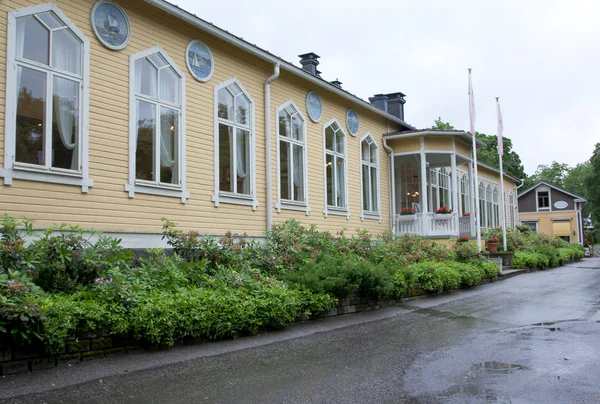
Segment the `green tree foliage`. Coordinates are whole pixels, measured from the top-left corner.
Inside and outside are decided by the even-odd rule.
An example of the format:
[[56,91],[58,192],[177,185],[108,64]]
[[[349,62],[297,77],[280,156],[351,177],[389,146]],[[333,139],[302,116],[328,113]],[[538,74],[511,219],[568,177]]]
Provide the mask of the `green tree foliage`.
[[600,221],[600,143],[597,143],[592,156],[589,162],[591,167],[589,172],[584,181],[586,192],[586,196],[589,202],[589,208],[595,221],[595,227],[597,228]]
[[[509,138],[503,137],[503,147],[504,151],[503,162],[503,167],[504,171],[518,178],[527,178],[524,168],[519,155],[513,149],[512,141]],[[486,143],[486,147],[478,150],[478,161],[498,169],[500,168],[499,157],[497,149],[498,139],[497,135],[487,135],[482,133],[476,132],[476,138]],[[438,130],[455,130],[454,126],[447,122],[443,122],[440,116],[438,119],[434,121],[434,125],[429,129]]]

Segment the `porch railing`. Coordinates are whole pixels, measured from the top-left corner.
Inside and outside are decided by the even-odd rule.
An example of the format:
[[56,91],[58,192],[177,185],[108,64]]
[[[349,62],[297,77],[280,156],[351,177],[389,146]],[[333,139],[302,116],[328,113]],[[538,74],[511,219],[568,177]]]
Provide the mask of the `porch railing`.
[[471,236],[471,224],[470,217],[468,216],[463,216],[459,218],[459,234],[462,236]]
[[[423,213],[406,216],[399,215],[395,215],[395,230],[397,235],[407,234],[416,234],[424,236],[455,236],[459,234],[459,230],[456,224],[456,213],[448,214],[425,213],[425,220],[423,220]],[[468,221],[466,226],[469,226]]]

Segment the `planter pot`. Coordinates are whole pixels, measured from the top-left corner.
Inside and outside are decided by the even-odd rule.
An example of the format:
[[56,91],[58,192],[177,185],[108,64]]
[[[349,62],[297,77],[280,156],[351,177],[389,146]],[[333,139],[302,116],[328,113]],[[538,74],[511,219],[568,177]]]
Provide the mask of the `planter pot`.
[[434,214],[434,219],[437,220],[449,220],[453,219],[454,215],[452,214]]
[[398,216],[398,220],[401,221],[412,221],[416,220],[416,215],[414,214],[410,215],[402,215]]
[[499,243],[487,243],[487,247],[490,254],[496,254],[497,252],[498,247]]

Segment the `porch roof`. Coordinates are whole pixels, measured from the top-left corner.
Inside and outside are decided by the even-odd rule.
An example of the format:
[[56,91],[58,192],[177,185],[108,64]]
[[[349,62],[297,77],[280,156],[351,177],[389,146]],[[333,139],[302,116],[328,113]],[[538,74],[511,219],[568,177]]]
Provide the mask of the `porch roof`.
[[[470,145],[472,142],[472,135],[468,132],[460,130],[442,130],[424,129],[419,130],[415,130],[396,132],[392,132],[384,134],[384,138],[389,140],[394,139],[404,139],[417,137],[424,136],[441,136],[456,137]],[[477,148],[483,148],[487,146],[483,141],[476,139]]]

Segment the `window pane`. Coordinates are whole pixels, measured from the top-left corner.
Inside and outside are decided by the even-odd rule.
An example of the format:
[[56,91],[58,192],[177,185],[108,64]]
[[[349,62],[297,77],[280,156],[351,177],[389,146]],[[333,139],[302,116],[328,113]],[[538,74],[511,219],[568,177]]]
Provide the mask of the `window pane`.
[[370,168],[371,174],[371,178],[370,182],[371,188],[371,192],[372,202],[371,211],[378,211],[378,189],[377,174],[377,170],[374,166]]
[[51,29],[54,29],[59,28],[64,26],[64,25],[52,12],[49,12],[45,13],[36,15]]
[[363,210],[367,211],[371,211],[370,199],[371,201],[370,194],[370,181],[369,166],[362,164],[362,179],[363,201]]
[[377,163],[378,155],[378,150],[374,143],[371,143],[370,146],[370,161],[375,164]]
[[44,116],[46,104],[46,75],[38,71],[19,66],[17,68],[18,94],[16,120],[16,161],[31,164],[45,165],[44,142],[44,126],[45,128]]
[[250,112],[250,103],[248,99],[245,95],[241,95],[236,98],[236,122],[243,125],[250,125],[250,118],[249,120]]
[[235,82],[227,87],[235,97],[237,95],[241,93],[242,93],[242,91],[240,87],[239,87]]
[[293,145],[293,178],[294,200],[300,202],[305,202],[304,191],[304,157],[303,153],[304,147],[297,145]]
[[231,163],[233,129],[229,126],[223,124],[219,124],[219,184],[219,190],[226,192],[233,192],[233,185],[231,179],[232,161]]
[[345,140],[344,137],[343,133],[341,131],[337,131],[336,134],[336,152],[341,153],[341,154],[345,153],[344,140]]
[[290,191],[289,186],[290,182],[289,179],[290,173],[290,169],[289,165],[290,161],[289,151],[290,151],[289,143],[284,141],[280,141],[280,185],[281,189],[280,190],[282,199],[291,199]]
[[137,101],[137,130],[136,153],[136,179],[154,181],[154,141],[156,108],[155,105],[147,102]]
[[79,83],[59,77],[55,76],[53,83],[53,115],[52,138],[52,166],[60,168],[78,170],[78,146],[77,148],[79,133]]
[[136,60],[135,65],[135,86],[136,92],[147,95],[153,97],[157,97],[157,69],[149,63],[146,58]]
[[362,151],[362,160],[365,161],[370,161],[370,148],[368,143],[366,140],[361,143]]
[[160,176],[159,181],[164,183],[179,184],[178,172],[179,162],[178,150],[179,144],[179,114],[177,110],[161,107],[160,146]]
[[248,131],[240,129],[236,129],[236,149],[237,157],[236,155],[237,193],[249,195],[250,193],[250,181],[251,177],[250,172],[250,134]]
[[176,104],[180,104],[180,81],[179,77],[174,70],[170,67],[159,70],[160,94],[160,99]]
[[326,173],[327,195],[327,205],[334,205],[334,187],[333,164],[333,156],[326,154]]
[[73,32],[68,29],[63,29],[52,33],[52,63],[53,67],[76,74],[81,75],[82,63],[82,44],[79,39],[75,36]]
[[233,120],[233,97],[225,87],[218,92],[218,117],[224,119]]
[[289,124],[290,124],[289,120],[289,116],[284,109],[283,111],[280,111],[278,116],[279,122],[279,135],[285,137],[289,137]]
[[168,65],[168,63],[164,58],[163,56],[157,53],[150,56],[149,57],[149,58],[159,69]]
[[336,206],[341,207],[346,207],[345,200],[345,189],[346,185],[345,181],[344,158],[336,158],[336,180],[337,184],[336,197]]
[[326,149],[333,151],[334,151],[334,144],[335,134],[333,129],[331,125],[325,129],[326,147]]
[[294,115],[292,118],[292,137],[297,140],[303,140],[303,122],[298,115]]
[[49,31],[38,21],[32,16],[25,16],[27,17],[18,18],[16,26],[17,36],[16,52],[17,56],[47,65],[49,64]]

